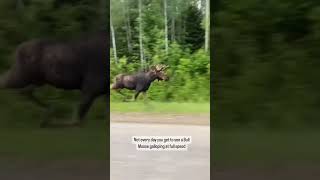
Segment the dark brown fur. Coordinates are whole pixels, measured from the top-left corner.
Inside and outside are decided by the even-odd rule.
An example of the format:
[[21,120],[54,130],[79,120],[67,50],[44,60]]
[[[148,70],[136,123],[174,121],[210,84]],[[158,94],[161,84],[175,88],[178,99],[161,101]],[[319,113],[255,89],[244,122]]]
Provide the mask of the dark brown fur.
[[134,96],[135,101],[141,92],[146,93],[150,86],[153,81],[157,79],[160,80],[165,80],[165,81],[169,80],[168,76],[165,74],[164,69],[168,67],[164,67],[166,66],[161,67],[155,66],[157,67],[153,66],[149,70],[145,72],[141,72],[131,75],[120,74],[116,76],[115,80],[111,87],[111,89],[115,90],[121,94],[120,90],[123,89],[135,90],[136,92]]
[[[16,50],[16,58],[12,67],[0,78],[0,87],[8,89],[26,89],[27,95],[38,104],[45,105],[35,98],[32,93],[35,87],[39,87],[45,85],[50,85],[60,89],[71,90],[80,90],[82,94],[82,99],[77,111],[74,121],[70,125],[80,124],[83,120],[87,112],[95,99],[101,95],[108,94],[109,90],[107,86],[109,79],[109,62],[108,36],[107,32],[100,32],[91,36],[83,37],[80,39],[67,41],[47,40],[39,39],[22,43]],[[43,121],[42,126],[50,125],[49,121]]]

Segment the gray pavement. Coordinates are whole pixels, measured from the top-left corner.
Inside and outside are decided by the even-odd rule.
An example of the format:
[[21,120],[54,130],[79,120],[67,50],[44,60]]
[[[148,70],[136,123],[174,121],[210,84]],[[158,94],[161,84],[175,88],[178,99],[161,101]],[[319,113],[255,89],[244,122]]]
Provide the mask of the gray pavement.
[[[185,125],[163,124],[124,123],[112,122],[110,125],[111,141],[110,152],[111,180],[182,180],[209,180],[210,176],[210,126]],[[192,142],[189,146],[188,151],[137,151],[135,145],[131,143],[131,136],[192,136]]]

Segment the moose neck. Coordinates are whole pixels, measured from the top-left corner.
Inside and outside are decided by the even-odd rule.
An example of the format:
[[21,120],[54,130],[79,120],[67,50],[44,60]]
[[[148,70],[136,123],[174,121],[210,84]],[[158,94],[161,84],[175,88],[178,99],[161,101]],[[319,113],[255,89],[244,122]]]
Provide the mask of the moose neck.
[[150,81],[150,83],[157,79],[157,76],[152,74],[150,71],[146,73],[146,77],[149,83]]

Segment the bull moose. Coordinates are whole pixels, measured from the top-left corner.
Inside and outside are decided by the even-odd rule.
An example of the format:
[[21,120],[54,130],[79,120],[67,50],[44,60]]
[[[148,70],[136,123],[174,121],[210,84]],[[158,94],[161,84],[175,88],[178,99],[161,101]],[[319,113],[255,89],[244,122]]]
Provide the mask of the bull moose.
[[111,86],[111,89],[116,91],[121,94],[124,95],[121,91],[121,89],[124,89],[135,90],[134,100],[136,100],[139,95],[141,92],[145,94],[149,88],[152,82],[156,80],[161,81],[168,81],[169,77],[166,75],[165,71],[169,66],[158,64],[159,65],[151,66],[150,69],[144,72],[139,72],[135,74],[130,75],[126,74],[120,74],[116,76],[114,82]]
[[41,127],[60,126],[74,126],[83,124],[85,116],[96,98],[103,95],[109,94],[109,89],[107,85],[109,82],[109,55],[108,50],[109,36],[107,31],[101,31],[96,33],[83,35],[79,38],[68,40],[36,39],[25,42],[18,46],[15,52],[15,61],[13,65],[0,79],[0,88],[9,89],[20,89],[22,94],[26,95],[35,103],[40,106],[48,109],[48,105],[35,97],[33,93],[36,88],[46,85],[50,85],[65,90],[81,90],[81,101],[74,114],[72,120],[62,123],[53,122],[48,118],[41,122]]

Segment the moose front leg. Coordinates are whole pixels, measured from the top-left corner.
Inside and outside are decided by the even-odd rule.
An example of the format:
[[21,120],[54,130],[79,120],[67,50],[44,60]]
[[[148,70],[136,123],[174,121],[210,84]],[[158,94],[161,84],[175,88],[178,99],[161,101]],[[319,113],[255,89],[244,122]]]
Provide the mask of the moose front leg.
[[132,100],[136,101],[140,93],[140,91],[137,91],[134,96],[134,99]]
[[84,96],[80,104],[76,110],[75,113],[73,117],[73,121],[75,125],[82,125],[84,123],[84,119],[93,103],[97,96],[93,95],[84,95]]

